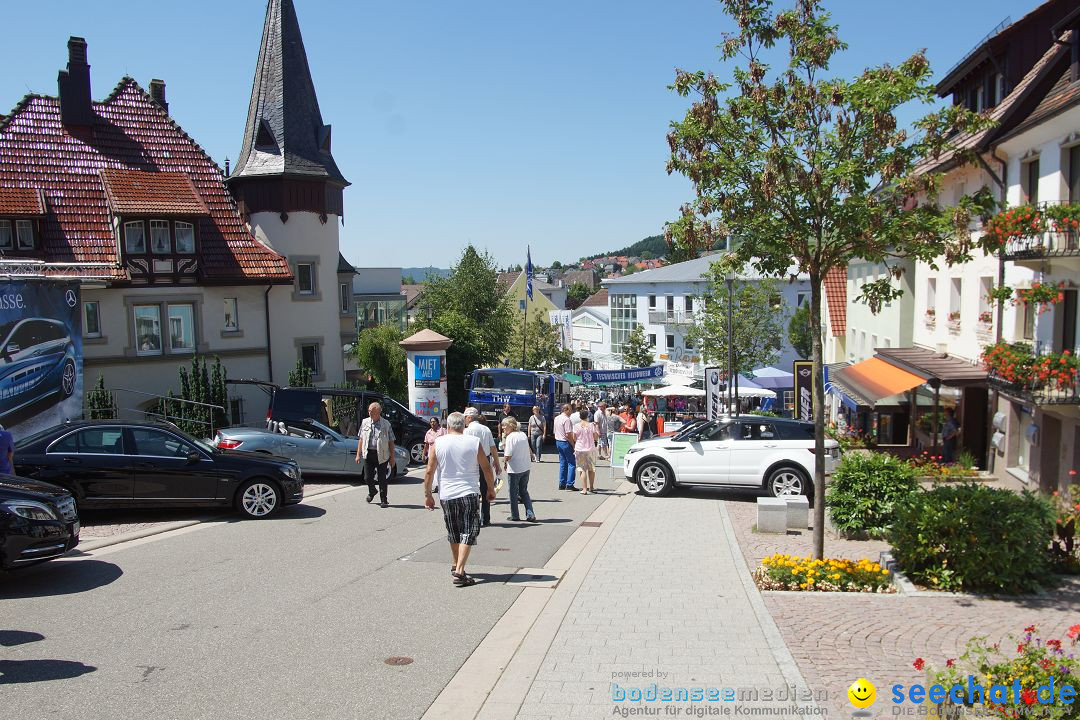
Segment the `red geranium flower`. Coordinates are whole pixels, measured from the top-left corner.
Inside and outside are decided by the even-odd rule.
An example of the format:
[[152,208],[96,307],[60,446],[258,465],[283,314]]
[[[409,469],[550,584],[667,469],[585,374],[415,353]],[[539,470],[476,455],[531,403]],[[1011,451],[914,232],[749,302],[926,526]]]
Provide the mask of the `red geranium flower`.
[[955,663],[955,659],[948,659],[946,662],[946,667],[954,667]]
[[1067,633],[1067,637],[1071,639],[1075,639],[1080,636],[1080,624],[1070,626]]
[[922,670],[925,666],[925,661],[921,658],[916,658],[913,663],[913,667],[917,670]]
[[1023,702],[1029,705],[1035,704],[1037,701],[1036,693],[1032,689],[1027,689],[1022,691],[1022,698]]

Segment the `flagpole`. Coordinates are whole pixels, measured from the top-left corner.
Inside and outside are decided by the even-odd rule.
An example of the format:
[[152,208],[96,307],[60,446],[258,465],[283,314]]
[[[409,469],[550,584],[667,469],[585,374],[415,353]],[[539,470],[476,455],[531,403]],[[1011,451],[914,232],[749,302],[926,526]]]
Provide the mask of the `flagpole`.
[[527,334],[528,302],[531,289],[531,276],[532,272],[531,257],[531,248],[527,248],[527,262],[525,271],[526,279],[526,287],[523,318],[522,341],[522,347],[521,370],[527,369],[525,366],[526,350]]

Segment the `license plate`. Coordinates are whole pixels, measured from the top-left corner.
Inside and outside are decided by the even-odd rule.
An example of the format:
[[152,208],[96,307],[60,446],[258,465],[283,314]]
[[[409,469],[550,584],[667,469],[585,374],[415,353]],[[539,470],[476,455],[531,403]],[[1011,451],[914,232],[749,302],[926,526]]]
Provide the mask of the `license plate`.
[[79,521],[75,521],[72,525],[72,536],[78,536],[81,530],[81,526]]

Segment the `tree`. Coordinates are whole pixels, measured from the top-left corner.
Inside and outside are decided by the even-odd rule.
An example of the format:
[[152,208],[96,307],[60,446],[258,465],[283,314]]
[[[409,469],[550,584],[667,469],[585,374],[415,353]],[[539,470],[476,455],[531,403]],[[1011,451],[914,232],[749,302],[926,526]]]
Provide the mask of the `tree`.
[[[936,101],[929,63],[920,51],[896,66],[869,68],[852,80],[825,77],[833,56],[846,47],[819,0],[799,0],[795,10],[774,11],[772,0],[720,0],[738,31],[723,36],[722,60],[732,62],[732,83],[720,83],[712,73],[678,71],[672,88],[682,96],[698,95],[682,121],[674,122],[668,137],[671,154],[667,170],[686,175],[695,185],[695,198],[666,229],[673,247],[693,256],[725,234],[737,238],[737,262],[752,261],[765,275],[785,275],[792,268],[810,275],[812,355],[816,377],[822,373],[821,288],[826,272],[856,258],[887,265],[899,258],[952,263],[968,259],[970,246],[969,223],[975,210],[986,211],[990,192],[981,192],[944,212],[935,206],[940,177],[918,169],[919,161],[951,151],[950,140],[992,125],[991,121],[956,104],[933,111],[914,123],[914,133],[898,127],[896,111],[909,103],[928,105]],[[821,559],[824,549],[824,383],[814,383],[815,479],[814,556]],[[887,278],[864,285],[860,297],[874,311],[901,292]],[[957,153],[958,162],[970,161],[973,156]]]
[[[736,373],[746,373],[756,368],[773,364],[781,352],[785,314],[785,309],[775,280],[765,278],[758,281],[750,282],[736,280],[733,284],[733,314],[732,333]],[[704,277],[707,281],[706,289],[701,298],[703,309],[697,321],[687,333],[687,338],[696,342],[704,357],[709,361],[726,368],[728,361],[728,296],[725,271],[722,263],[712,263]]]
[[643,250],[639,256],[644,260],[651,260],[654,256],[652,252],[648,250]]
[[513,314],[510,301],[497,285],[498,274],[492,257],[486,252],[482,254],[469,244],[447,278],[430,276],[423,290],[426,305],[431,307],[431,318],[419,317],[418,323],[454,340],[447,352],[448,398],[451,407],[465,407],[464,377],[478,367],[501,365],[512,332]]
[[566,307],[571,310],[576,309],[581,306],[586,299],[592,294],[590,288],[583,283],[575,282],[567,289],[567,296]]
[[652,345],[648,344],[642,325],[635,325],[623,346],[622,361],[625,366],[632,367],[647,367],[652,365],[654,361],[654,353]]
[[312,370],[305,365],[302,358],[298,358],[296,365],[288,374],[287,383],[289,387],[312,387]]
[[112,419],[117,418],[117,408],[114,394],[105,387],[103,377],[99,375],[96,387],[86,394],[85,402],[86,408],[86,417],[91,420]]
[[351,353],[360,368],[370,376],[369,387],[386,394],[402,403],[407,405],[408,395],[406,353],[399,343],[404,339],[399,327],[392,324],[383,324],[363,329],[359,332],[357,341],[353,346]]
[[638,271],[638,267],[634,264],[630,263],[622,271],[622,275],[624,276],[632,274]]
[[158,412],[167,420],[175,424],[187,434],[203,438],[212,436],[215,429],[227,426],[228,420],[225,410],[228,406],[227,373],[219,358],[215,357],[213,367],[209,366],[205,359],[197,355],[192,358],[191,368],[179,365],[180,394],[176,395],[170,390],[167,397],[158,403]]
[[561,262],[557,260],[553,261],[550,267],[552,269],[562,269],[563,266]]
[[[552,372],[560,371],[569,365],[573,357],[573,351],[561,347],[561,332],[558,326],[551,323],[544,313],[532,313],[524,328],[524,369]],[[515,330],[509,346],[512,358],[520,357],[512,353],[520,352],[523,345],[523,330],[519,325]]]
[[402,276],[401,284],[406,285],[410,285],[417,284],[415,279],[412,274]]
[[811,357],[813,349],[810,322],[810,309],[808,305],[802,305],[792,316],[788,325],[788,340],[800,358],[805,359]]

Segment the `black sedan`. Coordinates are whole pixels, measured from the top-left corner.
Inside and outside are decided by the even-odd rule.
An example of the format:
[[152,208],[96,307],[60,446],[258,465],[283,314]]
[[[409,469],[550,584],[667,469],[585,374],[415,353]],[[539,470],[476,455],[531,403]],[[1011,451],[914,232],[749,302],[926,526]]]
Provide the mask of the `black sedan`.
[[69,492],[55,485],[9,475],[0,475],[0,569],[9,570],[27,566],[63,555],[78,544],[80,527],[74,500]]
[[267,518],[282,506],[301,502],[303,495],[303,478],[296,462],[276,456],[218,449],[191,437],[168,423],[99,420],[65,423],[16,442],[14,467],[18,475],[56,484],[70,491],[81,508],[102,508],[232,506],[248,518]]

